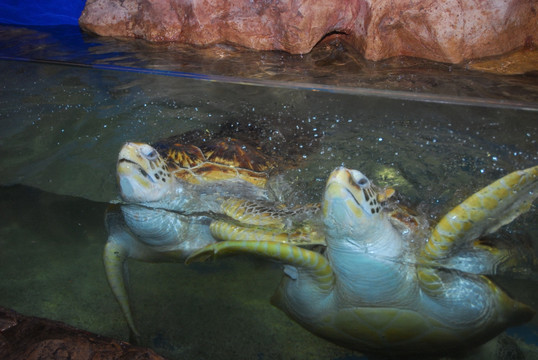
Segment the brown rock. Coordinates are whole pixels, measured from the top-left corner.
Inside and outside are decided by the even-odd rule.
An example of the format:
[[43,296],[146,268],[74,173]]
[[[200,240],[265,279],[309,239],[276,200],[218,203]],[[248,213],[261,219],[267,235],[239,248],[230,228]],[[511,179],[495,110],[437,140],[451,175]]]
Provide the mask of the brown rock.
[[466,64],[466,68],[473,70],[488,72],[496,74],[511,75],[518,75],[533,72],[538,72],[538,50],[528,49],[520,49],[520,50],[498,57],[472,61]]
[[9,360],[60,359],[83,360],[166,360],[151,350],[131,345],[127,343],[80,330],[59,322],[40,318],[24,316],[13,311],[0,307],[0,359]]
[[191,0],[88,0],[79,21],[81,28],[104,36],[135,37],[155,41],[175,41],[197,45],[208,45],[227,42],[259,50],[282,50],[296,54],[309,52],[326,34],[339,33],[363,53],[367,59],[378,60],[401,55],[425,58],[445,62],[458,63],[468,59],[501,54],[535,41],[538,30],[538,6],[535,1],[507,0],[445,0],[343,0],[336,2],[329,0],[241,0],[227,1]]
[[177,41],[197,45],[205,45],[228,42],[259,50],[283,50],[292,53],[307,53],[326,34],[344,27],[351,26],[356,5],[356,0],[343,0],[337,8],[332,3],[315,0],[289,1],[253,1],[247,0],[219,1],[196,0],[187,2],[180,0],[88,0],[79,21],[83,29],[104,36],[117,36],[142,38],[151,41]]
[[381,0],[372,2],[372,16],[368,32],[367,46],[365,50],[365,57],[372,60],[378,60],[394,56],[403,55],[425,58],[443,62],[458,63],[465,60],[501,54],[535,41],[538,33],[538,5],[535,1],[503,0],[484,1],[480,0],[401,0],[395,1]]

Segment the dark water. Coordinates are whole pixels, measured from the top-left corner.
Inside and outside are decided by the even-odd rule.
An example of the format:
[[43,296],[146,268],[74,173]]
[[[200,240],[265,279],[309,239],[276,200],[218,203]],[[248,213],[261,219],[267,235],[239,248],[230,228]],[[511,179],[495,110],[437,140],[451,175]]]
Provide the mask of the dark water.
[[[296,164],[284,173],[298,197],[318,201],[327,176],[338,165],[359,169],[378,184],[395,186],[407,202],[433,220],[473,192],[511,171],[538,164],[538,113],[532,109],[537,92],[526,92],[523,98],[504,99],[508,105],[489,94],[470,104],[466,93],[460,101],[431,102],[429,89],[424,90],[425,102],[418,96],[395,96],[384,93],[318,88],[237,80],[232,81],[189,74],[145,72],[139,69],[159,69],[159,63],[145,44],[100,39],[92,56],[102,50],[105,63],[111,62],[111,49],[118,49],[117,65],[140,66],[138,71],[123,71],[83,65],[92,39],[81,51],[66,34],[56,37],[41,33],[44,48],[35,47],[35,31],[18,29],[32,41],[9,42],[3,34],[2,53],[9,51],[11,60],[0,60],[0,186],[0,304],[26,314],[52,318],[101,334],[127,339],[128,329],[107,284],[100,257],[106,237],[103,221],[106,204],[117,199],[114,170],[117,153],[123,142],[132,140],[150,142],[170,135],[193,131],[216,133],[223,129],[242,132],[254,128],[268,150]],[[245,257],[206,264],[197,265],[130,263],[135,318],[149,346],[168,357],[180,359],[221,358],[354,359],[360,355],[316,338],[285,317],[268,302],[282,274],[277,265]],[[520,264],[524,270],[498,279],[515,297],[538,309],[538,288],[536,264]],[[536,257],[538,241],[536,206],[500,234],[527,248]],[[536,319],[528,325],[509,330],[508,344],[516,343],[528,358],[537,355],[538,324]],[[206,58],[206,68],[226,66]],[[165,49],[160,48],[163,63],[172,61]],[[41,57],[38,61],[14,61],[14,53],[25,59]],[[443,88],[455,86],[448,80]],[[125,53],[134,56],[128,62]],[[514,106],[524,100],[526,106]],[[65,50],[75,45],[71,54]]]

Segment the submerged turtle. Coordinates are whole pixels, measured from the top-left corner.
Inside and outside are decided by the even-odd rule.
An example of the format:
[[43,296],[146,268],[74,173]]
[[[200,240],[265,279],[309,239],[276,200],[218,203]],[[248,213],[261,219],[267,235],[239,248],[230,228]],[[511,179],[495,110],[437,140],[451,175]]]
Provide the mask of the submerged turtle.
[[275,162],[251,145],[233,138],[209,139],[199,146],[180,144],[175,137],[158,142],[152,146],[141,143],[126,143],[120,151],[117,164],[117,176],[121,194],[122,203],[111,206],[107,212],[106,223],[109,236],[103,255],[107,277],[112,290],[120,305],[132,333],[139,336],[131,313],[126,286],[126,260],[130,258],[150,262],[181,262],[194,251],[216,241],[209,225],[219,217],[245,225],[244,233],[259,240],[275,240],[298,243],[315,244],[324,241],[306,220],[319,209],[314,206],[290,208],[283,206],[271,209],[265,205],[273,196],[267,184],[271,170],[275,169]]
[[[186,262],[241,252],[252,253],[283,262],[285,275],[271,302],[308,330],[335,343],[364,352],[390,355],[435,354],[457,351],[483,343],[509,327],[529,321],[535,313],[531,308],[511,298],[482,272],[490,272],[501,259],[496,250],[476,241],[478,237],[492,232],[529,209],[538,194],[538,166],[524,170],[512,173],[493,183],[471,196],[443,217],[423,242],[397,227],[377,200],[370,181],[361,172],[340,167],[334,170],[327,181],[322,206],[324,228],[327,244],[324,254],[286,244],[271,242],[226,241],[210,245],[194,253]],[[473,261],[450,260],[459,257],[487,263],[476,267]],[[475,248],[470,257],[464,250],[468,245]]]

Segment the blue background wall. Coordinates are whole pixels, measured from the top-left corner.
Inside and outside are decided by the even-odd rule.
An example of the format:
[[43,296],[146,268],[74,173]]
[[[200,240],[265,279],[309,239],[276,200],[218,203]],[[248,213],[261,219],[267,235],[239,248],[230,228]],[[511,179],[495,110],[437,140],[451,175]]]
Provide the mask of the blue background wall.
[[0,23],[9,24],[32,25],[78,25],[78,19],[82,11],[85,4],[85,0],[39,0],[35,1],[29,0],[0,0]]

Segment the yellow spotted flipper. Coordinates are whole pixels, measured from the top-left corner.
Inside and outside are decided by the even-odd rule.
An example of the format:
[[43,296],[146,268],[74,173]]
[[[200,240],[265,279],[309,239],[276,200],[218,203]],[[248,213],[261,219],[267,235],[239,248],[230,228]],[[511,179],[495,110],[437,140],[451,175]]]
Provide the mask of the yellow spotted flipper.
[[524,212],[528,211],[538,195],[538,165],[527,169],[513,172],[496,181],[472,195],[453,209],[442,218],[434,229],[421,254],[423,260],[437,260],[449,257],[453,249],[464,243],[473,241],[481,236],[494,232],[500,227],[509,223]]
[[302,245],[324,245],[325,241],[319,216],[319,205],[314,204],[293,208],[288,208],[283,205],[275,205],[271,203],[241,199],[231,198],[224,201],[221,207],[223,212],[229,219],[214,220],[210,225],[210,231],[215,238],[226,241],[235,240],[264,241],[272,241]]
[[236,241],[232,240],[212,244],[196,251],[185,260],[187,264],[196,261],[204,261],[211,258],[240,253],[248,253],[272,259],[301,269],[310,272],[317,281],[319,287],[328,291],[332,287],[334,279],[333,272],[328,260],[324,256],[319,253],[293,245],[279,242],[271,241],[258,242],[256,241]]

